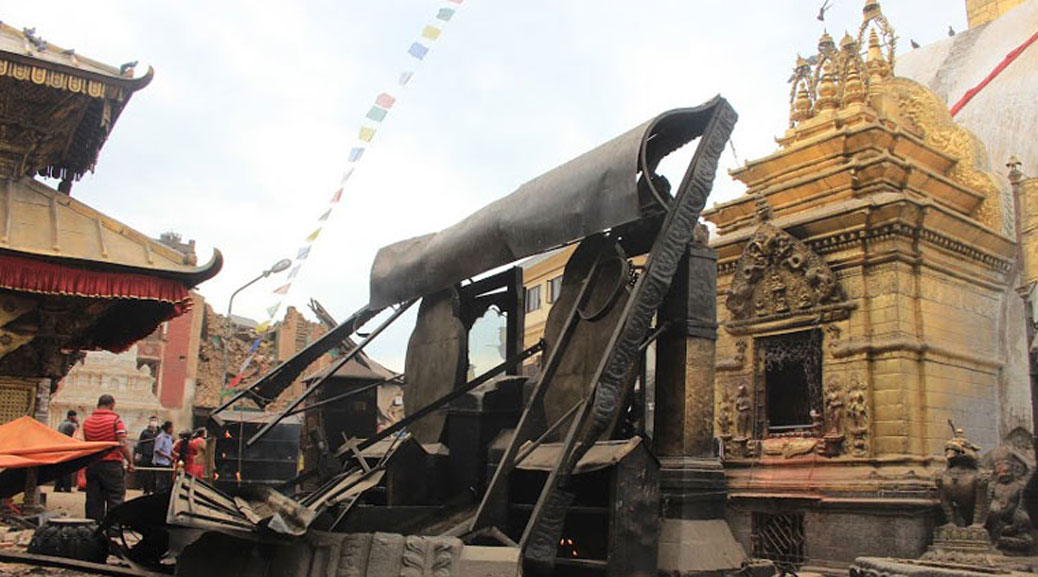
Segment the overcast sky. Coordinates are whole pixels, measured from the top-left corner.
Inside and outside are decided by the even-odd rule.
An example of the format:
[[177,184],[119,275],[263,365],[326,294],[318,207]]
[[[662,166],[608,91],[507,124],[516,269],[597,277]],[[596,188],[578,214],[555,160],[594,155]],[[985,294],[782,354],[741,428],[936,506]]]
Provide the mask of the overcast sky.
[[[862,0],[833,0],[824,23],[816,20],[821,0],[694,1],[532,0],[521,2],[466,0],[459,6],[440,0],[342,0],[337,2],[167,1],[0,0],[0,19],[14,27],[35,27],[44,40],[113,65],[139,59],[138,74],[153,65],[155,80],[131,99],[101,154],[96,171],[74,186],[73,196],[153,237],[170,230],[197,241],[200,262],[217,246],[227,259],[222,273],[199,290],[221,312],[231,292],[278,259],[295,255],[336,189],[365,113],[377,94],[388,90],[398,100],[363,159],[292,289],[288,302],[299,307],[315,296],[340,320],[368,301],[367,276],[376,250],[387,243],[444,228],[518,185],[669,108],[698,104],[720,92],[741,115],[732,139],[741,162],[771,153],[787,122],[788,79],[796,53],[811,54],[824,27],[837,39],[858,27]],[[910,50],[909,38],[923,44],[945,37],[949,26],[966,29],[965,0],[886,0],[882,7],[900,36],[899,51]],[[256,284],[235,300],[235,313],[260,319],[277,298],[270,292],[284,281],[276,278]],[[406,50],[443,6],[458,11],[419,66]],[[726,173],[737,164],[728,150],[710,202],[730,200],[743,191]],[[400,72],[414,68],[416,73],[406,89],[396,87]],[[402,352],[375,348],[391,367]],[[398,347],[402,335],[388,341]]]

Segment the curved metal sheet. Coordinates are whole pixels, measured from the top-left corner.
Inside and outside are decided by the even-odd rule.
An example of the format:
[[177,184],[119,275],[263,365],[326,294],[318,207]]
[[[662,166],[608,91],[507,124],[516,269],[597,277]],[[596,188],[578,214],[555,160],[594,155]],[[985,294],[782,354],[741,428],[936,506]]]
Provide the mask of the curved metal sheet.
[[[671,110],[524,184],[511,194],[497,200],[443,231],[397,242],[380,249],[373,263],[370,284],[372,306],[384,306],[440,290],[485,271],[616,226],[646,217],[644,203],[639,197],[639,174],[652,174],[660,159],[701,134],[703,119],[699,112],[710,104],[699,107]],[[649,178],[644,181],[653,197],[669,199],[669,191],[659,191]]]

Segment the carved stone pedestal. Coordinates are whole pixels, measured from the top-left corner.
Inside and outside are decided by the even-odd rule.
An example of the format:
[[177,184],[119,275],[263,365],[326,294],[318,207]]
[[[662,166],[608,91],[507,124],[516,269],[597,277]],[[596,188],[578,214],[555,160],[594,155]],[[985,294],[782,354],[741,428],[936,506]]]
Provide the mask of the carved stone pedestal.
[[725,519],[726,483],[723,467],[717,459],[678,457],[661,457],[660,483],[663,502],[663,517],[659,545],[658,567],[660,574],[685,576],[696,575],[702,576],[720,574],[738,569],[747,559],[746,553],[735,539]]
[[983,567],[994,567],[1003,556],[991,543],[987,530],[982,526],[973,526],[961,527],[953,525],[938,526],[935,531],[933,544],[921,558],[925,561],[934,561],[975,565]]

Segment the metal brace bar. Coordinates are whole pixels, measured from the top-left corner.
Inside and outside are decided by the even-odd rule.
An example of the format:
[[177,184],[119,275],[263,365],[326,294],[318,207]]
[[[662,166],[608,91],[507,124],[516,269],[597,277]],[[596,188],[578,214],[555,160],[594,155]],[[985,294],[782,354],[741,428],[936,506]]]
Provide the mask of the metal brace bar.
[[246,441],[246,447],[250,447],[264,436],[275,426],[319,388],[331,375],[361,352],[371,342],[418,300],[414,299],[403,304],[388,318],[359,343],[356,347],[330,367],[327,373],[290,403],[286,409],[262,426],[251,438]]
[[470,526],[468,531],[475,531],[499,523],[502,519],[493,519],[489,504],[494,501],[515,466],[515,458],[524,434],[530,425],[533,409],[540,402],[547,390],[575,328],[580,320],[579,311],[591,293],[589,289],[598,267],[599,259],[596,259],[582,283],[580,291],[567,315],[559,340],[550,352],[546,363],[540,374],[507,449],[503,455]]

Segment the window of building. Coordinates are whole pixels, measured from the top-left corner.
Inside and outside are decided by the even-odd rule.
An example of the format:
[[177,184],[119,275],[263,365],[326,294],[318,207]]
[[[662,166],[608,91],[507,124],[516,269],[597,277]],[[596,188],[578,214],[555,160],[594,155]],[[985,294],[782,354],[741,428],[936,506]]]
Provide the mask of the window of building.
[[752,542],[753,556],[770,560],[786,568],[798,568],[805,562],[805,540],[804,513],[782,513],[776,514],[760,512],[754,512],[752,516],[751,538]]
[[549,279],[548,284],[547,303],[553,303],[558,299],[562,289],[562,275]]
[[541,308],[541,285],[526,288],[525,303],[526,303],[525,308],[526,312],[531,312]]
[[822,389],[822,339],[820,330],[809,330],[755,339],[758,381],[758,399],[764,398],[763,424],[769,434],[801,431],[821,432],[814,429],[816,424],[820,425],[823,412]]

